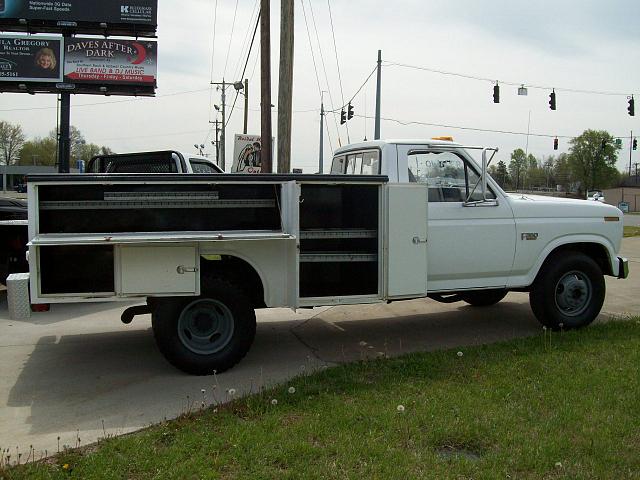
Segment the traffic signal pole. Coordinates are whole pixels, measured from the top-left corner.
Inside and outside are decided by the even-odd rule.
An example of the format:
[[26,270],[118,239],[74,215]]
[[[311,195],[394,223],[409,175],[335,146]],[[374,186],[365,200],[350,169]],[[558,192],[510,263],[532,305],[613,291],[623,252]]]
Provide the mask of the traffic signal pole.
[[382,57],[381,50],[378,50],[377,71],[377,78],[376,101],[375,130],[374,137],[375,141],[376,140],[380,139],[381,131],[381,89],[382,61]]
[[632,161],[633,141],[633,131],[631,131],[630,137],[629,164],[629,177],[631,177],[632,171]]

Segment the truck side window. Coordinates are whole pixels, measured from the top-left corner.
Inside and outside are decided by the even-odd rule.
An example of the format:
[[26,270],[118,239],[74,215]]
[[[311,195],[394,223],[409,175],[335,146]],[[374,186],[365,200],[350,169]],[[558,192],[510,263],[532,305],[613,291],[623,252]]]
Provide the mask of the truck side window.
[[346,172],[344,172],[345,160],[345,155],[341,156],[334,157],[332,164],[331,171],[332,174],[342,174]]
[[334,157],[331,170],[332,174],[367,175],[378,175],[380,172],[380,160],[379,162],[380,153],[377,149],[370,151],[362,151]]
[[212,174],[221,173],[210,163],[206,162],[195,159],[190,159],[191,166],[193,173],[202,174]]
[[[466,200],[470,191],[478,181],[479,176],[473,168],[463,158],[452,152],[422,152],[408,154],[409,178],[410,182],[422,183],[428,185],[430,202],[462,202]],[[482,193],[478,187],[470,200],[481,200]],[[488,192],[488,198],[495,198],[492,192]]]

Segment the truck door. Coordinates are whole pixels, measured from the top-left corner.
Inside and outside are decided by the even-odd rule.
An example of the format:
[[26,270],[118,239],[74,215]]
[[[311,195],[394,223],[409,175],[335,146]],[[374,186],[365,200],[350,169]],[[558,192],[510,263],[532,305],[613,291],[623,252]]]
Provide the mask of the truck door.
[[[488,198],[494,200],[481,205],[468,206],[466,200],[480,176],[479,169],[466,153],[459,148],[439,146],[431,149],[427,146],[415,146],[399,145],[397,158],[407,162],[408,181],[427,185],[429,200],[428,235],[429,243],[428,268],[428,286],[430,292],[461,290],[476,288],[500,288],[505,286],[513,265],[516,239],[515,223],[512,210],[500,190],[489,182]],[[481,194],[479,190],[474,195],[471,200],[480,200]]]

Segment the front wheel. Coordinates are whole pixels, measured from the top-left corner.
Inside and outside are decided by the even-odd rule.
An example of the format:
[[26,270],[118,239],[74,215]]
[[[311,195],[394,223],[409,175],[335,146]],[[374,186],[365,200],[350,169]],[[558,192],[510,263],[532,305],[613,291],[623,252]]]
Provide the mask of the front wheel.
[[187,373],[197,375],[209,375],[227,370],[236,364],[246,355],[255,337],[256,325],[255,313],[248,297],[238,287],[221,279],[209,279],[206,290],[200,297],[179,297],[152,299],[152,324],[155,339],[160,351],[171,364]]
[[606,291],[605,281],[601,268],[593,259],[579,252],[564,252],[547,259],[530,291],[530,303],[533,311],[538,320],[545,326],[554,329],[562,328],[567,329],[579,328],[589,325],[598,315],[603,305]]

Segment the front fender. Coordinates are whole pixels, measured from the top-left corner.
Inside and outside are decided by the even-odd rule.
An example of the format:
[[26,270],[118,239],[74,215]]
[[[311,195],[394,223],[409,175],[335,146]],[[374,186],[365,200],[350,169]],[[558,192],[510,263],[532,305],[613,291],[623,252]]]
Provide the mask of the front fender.
[[[521,288],[530,286],[535,280],[542,266],[546,260],[552,253],[560,248],[566,248],[572,245],[576,245],[576,250],[581,250],[585,244],[597,245],[603,247],[607,254],[609,264],[612,272],[618,272],[619,268],[615,247],[607,237],[600,235],[580,234],[582,235],[568,235],[556,238],[552,241],[546,244],[535,261],[528,270],[521,265],[517,268],[514,268],[514,275],[511,276],[507,286],[509,288]],[[513,267],[515,267],[518,261],[518,251],[516,251],[516,260]]]

